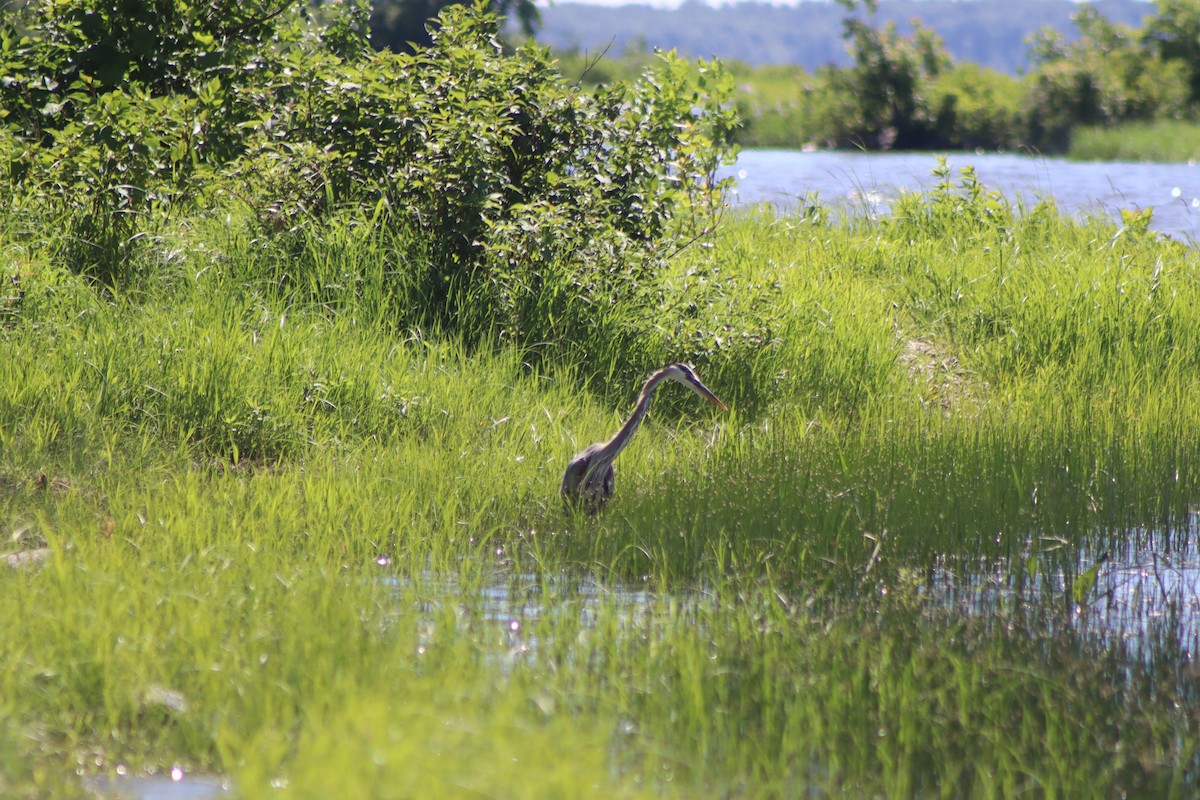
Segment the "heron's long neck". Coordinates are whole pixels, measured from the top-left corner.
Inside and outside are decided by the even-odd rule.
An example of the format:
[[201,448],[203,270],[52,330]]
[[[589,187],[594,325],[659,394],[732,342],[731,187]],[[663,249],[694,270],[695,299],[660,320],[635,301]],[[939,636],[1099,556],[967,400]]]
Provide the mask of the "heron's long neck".
[[609,441],[605,443],[593,461],[600,462],[612,462],[628,443],[643,419],[648,410],[653,392],[656,387],[666,376],[668,370],[664,368],[655,372],[648,377],[640,393],[632,415]]

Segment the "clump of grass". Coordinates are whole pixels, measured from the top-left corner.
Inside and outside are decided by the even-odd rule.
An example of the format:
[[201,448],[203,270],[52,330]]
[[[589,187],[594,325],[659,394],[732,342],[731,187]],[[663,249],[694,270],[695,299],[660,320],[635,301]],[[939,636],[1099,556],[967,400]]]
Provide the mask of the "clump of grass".
[[1082,127],[1074,130],[1068,156],[1076,160],[1119,161],[1194,162],[1200,158],[1200,125],[1192,121],[1164,119],[1146,123],[1130,123],[1115,127]]

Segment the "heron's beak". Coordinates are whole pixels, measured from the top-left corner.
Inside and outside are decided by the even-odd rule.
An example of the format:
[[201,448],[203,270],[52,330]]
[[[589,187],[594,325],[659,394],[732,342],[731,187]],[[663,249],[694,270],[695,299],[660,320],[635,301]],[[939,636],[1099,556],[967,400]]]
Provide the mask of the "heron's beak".
[[727,411],[728,407],[726,403],[717,398],[713,393],[700,383],[691,384],[695,391],[703,397],[708,400],[722,410]]

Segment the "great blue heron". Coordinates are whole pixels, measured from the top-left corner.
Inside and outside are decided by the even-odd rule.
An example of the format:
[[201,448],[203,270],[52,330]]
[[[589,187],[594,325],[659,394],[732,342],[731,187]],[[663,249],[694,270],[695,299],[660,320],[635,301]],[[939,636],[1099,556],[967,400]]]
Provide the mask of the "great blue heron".
[[568,501],[582,501],[589,510],[595,511],[614,493],[614,460],[629,442],[648,410],[653,392],[659,383],[665,380],[675,380],[724,410],[729,408],[700,381],[690,364],[672,363],[650,374],[641,391],[631,416],[610,440],[590,445],[571,459],[563,476],[560,493]]

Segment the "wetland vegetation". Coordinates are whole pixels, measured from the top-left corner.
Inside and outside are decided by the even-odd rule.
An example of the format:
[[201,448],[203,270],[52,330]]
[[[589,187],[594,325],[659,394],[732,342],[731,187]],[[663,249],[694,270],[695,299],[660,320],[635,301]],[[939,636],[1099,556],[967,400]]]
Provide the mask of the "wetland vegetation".
[[[248,70],[227,68],[262,52],[231,45],[166,85],[77,91],[30,128],[11,121],[46,98],[11,93],[4,155],[12,203],[0,218],[5,285],[0,306],[0,597],[0,793],[7,797],[86,797],[89,777],[181,770],[225,777],[238,797],[576,796],[1191,797],[1200,781],[1196,504],[1200,494],[1200,259],[1195,248],[1150,231],[1146,214],[1128,213],[1123,224],[1062,217],[1050,203],[1017,209],[962,170],[877,217],[722,210],[708,176],[726,153],[728,81],[715,64],[698,73],[667,58],[645,82],[592,94],[568,88],[537,50],[503,55],[486,14],[457,10],[448,17],[436,57],[375,55],[356,48],[353,21],[273,17],[273,57]],[[557,486],[570,455],[616,429],[649,369],[686,358],[732,410],[722,414],[667,386],[621,461],[616,496],[597,517],[563,508]],[[351,146],[383,136],[384,157]]]

